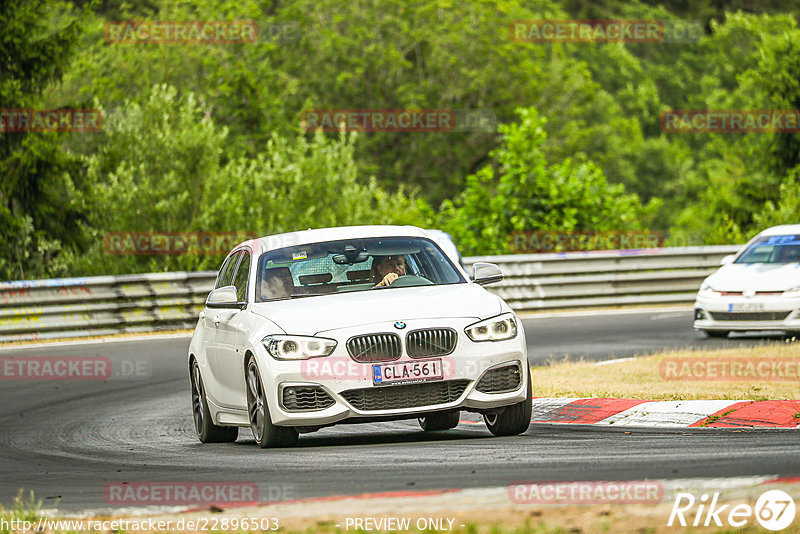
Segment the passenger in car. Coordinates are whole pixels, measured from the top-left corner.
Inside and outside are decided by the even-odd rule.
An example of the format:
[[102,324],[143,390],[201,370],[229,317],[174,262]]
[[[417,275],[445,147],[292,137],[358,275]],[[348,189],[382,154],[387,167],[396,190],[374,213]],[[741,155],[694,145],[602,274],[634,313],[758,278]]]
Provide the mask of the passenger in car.
[[291,297],[294,287],[292,276],[288,267],[279,267],[265,270],[261,280],[260,295],[260,300],[265,300],[285,298]]
[[374,256],[370,276],[370,281],[378,287],[391,285],[398,277],[406,274],[406,264],[404,255],[397,255],[393,256]]

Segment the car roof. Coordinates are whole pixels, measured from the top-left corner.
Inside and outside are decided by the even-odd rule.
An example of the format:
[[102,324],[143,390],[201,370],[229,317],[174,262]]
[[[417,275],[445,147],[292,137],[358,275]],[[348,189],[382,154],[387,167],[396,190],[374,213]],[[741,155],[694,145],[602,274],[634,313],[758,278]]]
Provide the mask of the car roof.
[[800,224],[793,225],[782,225],[771,227],[762,231],[757,235],[762,236],[770,236],[790,234],[800,234]]
[[422,228],[411,226],[385,225],[363,225],[361,226],[350,226],[310,229],[266,236],[244,242],[234,248],[247,246],[257,254],[286,247],[345,239],[352,239],[378,237],[418,237],[431,238]]

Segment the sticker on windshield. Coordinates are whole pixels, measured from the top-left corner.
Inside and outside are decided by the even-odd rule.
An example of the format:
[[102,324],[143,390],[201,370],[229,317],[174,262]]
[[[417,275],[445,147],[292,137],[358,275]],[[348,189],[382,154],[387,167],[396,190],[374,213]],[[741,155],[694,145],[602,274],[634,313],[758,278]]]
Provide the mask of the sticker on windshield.
[[300,251],[296,252],[292,252],[292,259],[296,261],[297,260],[302,260],[307,259],[307,252],[305,251]]

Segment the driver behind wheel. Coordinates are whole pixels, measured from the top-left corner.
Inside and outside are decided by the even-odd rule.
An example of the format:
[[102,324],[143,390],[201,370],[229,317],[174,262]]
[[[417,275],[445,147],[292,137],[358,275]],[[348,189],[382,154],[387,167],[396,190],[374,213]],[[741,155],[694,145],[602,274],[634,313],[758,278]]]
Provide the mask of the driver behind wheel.
[[279,267],[265,270],[262,277],[260,288],[260,299],[265,300],[282,299],[291,297],[294,287],[293,279],[290,271],[288,267]]
[[406,264],[404,255],[396,255],[394,256],[377,256],[373,257],[373,261],[371,269],[370,280],[376,285],[375,287],[389,286],[401,276],[406,274]]

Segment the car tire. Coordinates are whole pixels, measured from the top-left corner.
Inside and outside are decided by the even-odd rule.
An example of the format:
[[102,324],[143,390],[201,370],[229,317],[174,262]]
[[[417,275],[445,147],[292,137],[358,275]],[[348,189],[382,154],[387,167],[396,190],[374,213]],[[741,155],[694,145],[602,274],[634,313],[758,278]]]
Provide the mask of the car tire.
[[531,423],[532,407],[532,390],[531,379],[529,375],[528,379],[526,400],[507,407],[501,412],[484,414],[484,420],[490,432],[496,436],[510,436],[524,433],[529,427]]
[[454,428],[458,425],[460,417],[460,411],[458,410],[431,414],[418,418],[419,424],[423,431],[427,432],[448,430]]
[[192,404],[193,416],[196,434],[202,443],[214,443],[235,442],[238,436],[238,427],[219,426],[213,423],[206,399],[204,387],[199,367],[196,360],[192,360],[190,371],[190,379],[192,398]]
[[727,338],[730,332],[731,331],[717,330],[704,330],[704,333],[708,336],[706,337],[715,338]]
[[252,432],[256,442],[261,448],[276,448],[293,446],[297,443],[299,435],[295,427],[277,426],[272,424],[267,401],[255,357],[251,355],[248,359],[246,381],[248,415]]

